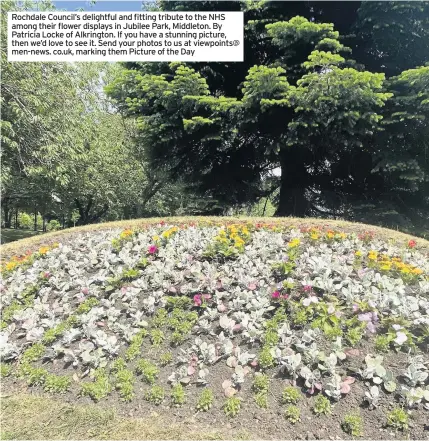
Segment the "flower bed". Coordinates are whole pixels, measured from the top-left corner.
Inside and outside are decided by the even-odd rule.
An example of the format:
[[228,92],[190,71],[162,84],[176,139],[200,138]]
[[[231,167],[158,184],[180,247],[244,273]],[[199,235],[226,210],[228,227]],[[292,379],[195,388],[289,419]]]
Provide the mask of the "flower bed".
[[429,265],[427,252],[418,249],[413,239],[399,246],[365,233],[359,235],[319,228],[290,229],[278,225],[246,222],[220,226],[210,222],[177,225],[157,224],[141,230],[110,230],[84,234],[37,255],[24,264],[6,267],[1,284],[2,327],[0,345],[2,375],[50,393],[66,393],[80,400],[110,400],[125,408],[137,402],[146,410],[153,406],[167,406],[179,409],[178,418],[195,413],[249,424],[256,417],[268,422],[281,420],[279,428],[262,433],[280,437],[289,431],[306,435],[309,419],[316,419],[350,437],[360,435],[386,439],[386,431],[406,430],[414,438],[425,438],[429,406],[428,355],[429,335]]

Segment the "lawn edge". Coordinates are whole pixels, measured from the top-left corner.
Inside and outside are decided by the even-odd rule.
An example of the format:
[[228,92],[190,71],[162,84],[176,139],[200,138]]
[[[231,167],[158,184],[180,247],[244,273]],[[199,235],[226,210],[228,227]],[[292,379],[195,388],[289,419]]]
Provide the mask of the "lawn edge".
[[66,440],[105,439],[117,440],[124,439],[204,439],[208,440],[219,439],[248,439],[248,434],[238,432],[233,434],[223,428],[211,427],[199,427],[197,421],[190,421],[172,424],[166,417],[156,412],[144,417],[123,416],[118,414],[114,408],[93,403],[85,404],[77,404],[67,403],[56,397],[20,392],[7,394],[4,390],[1,396],[1,432],[0,439],[62,439]]
[[429,250],[429,241],[409,234],[394,230],[362,223],[339,220],[331,220],[316,218],[304,218],[284,217],[272,218],[239,216],[241,217],[212,217],[189,216],[185,217],[172,217],[144,218],[138,219],[117,221],[81,226],[34,236],[9,243],[0,246],[0,255],[2,259],[21,254],[29,250],[33,252],[41,246],[59,242],[63,239],[68,239],[77,234],[121,228],[124,229],[130,228],[131,229],[157,224],[162,221],[169,223],[180,223],[185,224],[200,221],[213,221],[219,224],[244,221],[255,223],[263,222],[268,224],[289,226],[298,228],[316,226],[314,227],[338,228],[346,232],[350,232],[361,233],[367,231],[373,232],[378,238],[386,240],[392,240],[397,243],[404,245],[411,239],[416,240],[417,244],[416,248]]

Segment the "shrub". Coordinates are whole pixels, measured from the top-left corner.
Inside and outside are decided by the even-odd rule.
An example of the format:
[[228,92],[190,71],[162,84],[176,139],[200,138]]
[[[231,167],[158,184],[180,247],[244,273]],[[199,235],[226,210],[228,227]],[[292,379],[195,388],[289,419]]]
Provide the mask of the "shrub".
[[267,409],[268,407],[268,393],[265,391],[261,391],[256,394],[254,399],[259,408]]
[[64,393],[68,391],[71,385],[71,378],[64,376],[59,376],[50,374],[46,376],[44,384],[44,390],[48,392],[55,393]]
[[138,374],[141,374],[144,381],[149,384],[154,384],[155,381],[159,373],[157,366],[150,362],[144,359],[141,359],[137,364],[136,370]]
[[34,221],[32,217],[26,213],[22,212],[21,211],[18,215],[18,224],[20,228],[25,229],[32,229],[34,225]]
[[363,423],[362,418],[358,415],[353,414],[350,414],[346,415],[342,424],[342,427],[345,432],[353,436],[361,436],[363,431]]
[[223,408],[226,415],[231,417],[235,417],[239,412],[241,407],[241,402],[240,398],[235,397],[231,397],[227,399],[227,400],[224,404]]
[[408,429],[408,424],[409,418],[407,413],[401,408],[395,408],[393,411],[388,414],[387,419],[387,425],[392,427],[398,430],[404,430]]
[[178,406],[184,404],[185,400],[185,394],[183,386],[179,383],[174,386],[173,387],[171,394],[171,398],[173,405]]
[[331,413],[331,404],[329,400],[329,399],[322,395],[318,395],[315,399],[314,405],[313,409],[315,414],[319,415],[322,414],[327,415]]
[[285,418],[293,424],[297,423],[300,419],[300,410],[297,406],[291,405],[289,405],[286,409],[284,414]]
[[59,221],[54,219],[50,221],[49,221],[46,227],[47,229],[47,231],[56,231],[60,229],[61,229],[61,225]]
[[267,392],[269,387],[269,377],[265,374],[259,374],[255,375],[254,380],[252,385],[252,389],[257,393],[262,392]]
[[205,388],[200,395],[198,402],[196,407],[198,411],[207,411],[212,407],[214,399],[212,390],[208,388]]
[[146,393],[145,398],[147,401],[151,402],[156,405],[160,405],[164,399],[165,394],[164,389],[160,386],[155,385]]
[[289,403],[296,404],[301,397],[301,394],[299,390],[295,387],[292,386],[288,386],[284,388],[282,396],[282,402],[285,403]]
[[84,396],[90,396],[94,401],[98,401],[106,396],[112,391],[112,387],[104,370],[102,369],[97,369],[94,375],[95,381],[91,383],[85,383],[82,385],[80,394]]

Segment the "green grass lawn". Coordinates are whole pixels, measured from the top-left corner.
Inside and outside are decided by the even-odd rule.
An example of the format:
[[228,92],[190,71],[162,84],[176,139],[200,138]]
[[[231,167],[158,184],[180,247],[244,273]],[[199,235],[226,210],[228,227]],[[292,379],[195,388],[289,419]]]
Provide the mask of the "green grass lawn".
[[37,235],[43,234],[43,231],[23,230],[10,229],[2,228],[1,231],[1,244],[3,244],[30,237]]
[[15,395],[7,394],[1,396],[0,440],[50,439],[77,440],[97,439],[114,440],[137,440],[142,439],[175,440],[179,439],[196,440],[215,440],[232,439],[241,440],[252,439],[249,433],[239,430],[233,430],[223,427],[209,427],[198,423],[197,419],[186,420],[179,424],[171,424],[166,416],[160,412],[149,415],[145,418],[121,417],[112,409],[95,405],[72,405],[53,398],[19,393]]

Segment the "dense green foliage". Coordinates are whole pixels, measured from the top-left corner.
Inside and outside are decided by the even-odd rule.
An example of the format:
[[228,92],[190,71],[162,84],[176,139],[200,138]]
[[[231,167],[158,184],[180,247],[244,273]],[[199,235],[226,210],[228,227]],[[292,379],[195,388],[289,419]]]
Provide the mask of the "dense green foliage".
[[[1,3],[2,13],[2,35],[1,58],[2,72],[1,95],[2,114],[1,119],[2,141],[2,224],[7,227],[13,226],[23,228],[52,229],[62,225],[72,226],[100,221],[156,215],[178,215],[188,211],[197,213],[206,211],[207,202],[184,192],[180,182],[170,182],[161,174],[153,170],[134,148],[135,125],[134,121],[126,121],[118,114],[102,91],[105,84],[117,75],[118,65],[104,63],[7,63],[7,11],[34,7],[33,1],[19,5],[14,1],[6,1]],[[38,9],[53,9],[53,5],[48,1],[38,2]]]
[[[244,63],[155,63],[125,63],[125,69],[106,90],[115,99],[122,113],[136,120],[140,134],[139,142],[154,170],[161,170],[173,179],[182,178],[198,193],[218,199],[227,205],[251,204],[265,197],[270,197],[280,215],[339,217],[425,229],[429,213],[427,141],[427,91],[429,51],[429,4],[422,2],[261,2],[222,2],[222,10],[245,10],[245,34]],[[215,2],[176,2],[159,2],[161,10],[216,10],[220,6]]]

